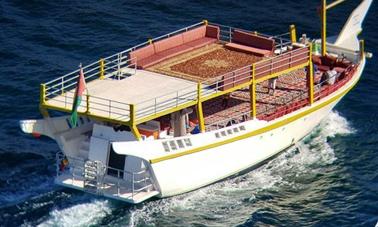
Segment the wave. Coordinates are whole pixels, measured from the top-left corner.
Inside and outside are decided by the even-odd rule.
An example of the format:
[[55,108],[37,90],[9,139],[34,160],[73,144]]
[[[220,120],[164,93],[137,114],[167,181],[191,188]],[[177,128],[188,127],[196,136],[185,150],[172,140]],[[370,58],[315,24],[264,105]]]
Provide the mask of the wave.
[[61,210],[55,209],[49,213],[49,219],[38,225],[38,226],[42,227],[49,226],[70,226],[74,227],[85,226],[93,225],[97,223],[103,218],[111,214],[111,208],[109,204],[109,201],[105,200],[93,200],[95,201],[84,203],[78,204],[71,207],[65,208]]

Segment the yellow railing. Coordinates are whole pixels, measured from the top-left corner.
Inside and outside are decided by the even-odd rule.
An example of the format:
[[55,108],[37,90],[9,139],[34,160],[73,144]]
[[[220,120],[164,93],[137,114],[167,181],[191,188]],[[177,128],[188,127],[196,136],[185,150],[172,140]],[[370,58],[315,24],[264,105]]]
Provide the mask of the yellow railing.
[[[200,111],[203,102],[239,89],[250,86],[251,90],[251,103],[255,102],[256,84],[265,80],[294,70],[298,68],[308,65],[308,47],[303,47],[283,53],[277,56],[257,63],[252,65],[243,67],[222,75],[212,80],[206,81],[201,84],[190,86],[184,89],[158,97],[133,105],[99,97],[90,94],[90,91],[86,91],[83,101],[79,107],[79,112],[95,118],[131,125],[132,127],[140,123],[192,106],[197,105]],[[74,101],[74,91],[77,85],[79,69],[62,77],[53,80],[41,85],[41,92],[40,103],[44,108],[70,112]],[[136,73],[136,59],[129,59],[129,52],[145,45],[149,44],[147,42],[134,47],[83,67],[86,83],[96,79],[120,79],[129,75],[124,75],[124,69],[134,69]],[[153,42],[175,34],[208,23],[205,21],[151,40]],[[203,120],[200,115],[200,125],[201,131],[204,131],[204,125]],[[256,109],[255,104],[252,107],[252,116],[256,116]],[[293,41],[293,29],[292,27],[291,31]],[[235,28],[230,27],[230,31]]]

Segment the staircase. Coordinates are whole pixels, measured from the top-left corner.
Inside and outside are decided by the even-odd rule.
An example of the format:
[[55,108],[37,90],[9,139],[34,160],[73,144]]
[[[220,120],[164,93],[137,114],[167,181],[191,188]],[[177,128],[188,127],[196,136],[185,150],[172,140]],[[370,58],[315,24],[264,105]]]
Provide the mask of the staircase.
[[98,194],[100,191],[102,183],[103,178],[105,173],[105,169],[104,166],[101,161],[95,161],[89,160],[85,162],[84,167],[84,189],[89,192]]

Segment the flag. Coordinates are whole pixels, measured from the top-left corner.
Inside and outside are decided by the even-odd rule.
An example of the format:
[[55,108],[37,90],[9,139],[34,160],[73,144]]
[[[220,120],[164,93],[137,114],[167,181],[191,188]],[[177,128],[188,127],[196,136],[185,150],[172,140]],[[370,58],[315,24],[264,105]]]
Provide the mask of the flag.
[[80,71],[77,83],[77,85],[75,93],[74,100],[72,108],[70,122],[73,128],[77,126],[78,113],[77,112],[78,108],[80,105],[84,91],[86,87],[86,85],[83,70],[81,66],[80,67]]

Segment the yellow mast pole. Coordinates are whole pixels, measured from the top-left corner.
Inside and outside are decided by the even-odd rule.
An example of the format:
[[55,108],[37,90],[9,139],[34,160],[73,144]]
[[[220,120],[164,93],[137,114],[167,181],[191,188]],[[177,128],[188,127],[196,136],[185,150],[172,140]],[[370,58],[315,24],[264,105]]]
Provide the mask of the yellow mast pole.
[[197,102],[198,100],[197,107],[197,117],[199,125],[199,128],[201,132],[202,133],[206,131],[204,119],[203,112],[201,97],[201,93],[202,87],[200,82],[198,82],[197,87]]
[[322,43],[322,47],[321,51],[323,57],[324,56],[326,55],[326,18],[327,4],[326,0],[322,0],[321,12],[322,28],[321,37]]
[[311,106],[314,102],[314,79],[313,70],[312,53],[312,45],[310,45],[309,48],[309,63],[307,69],[307,77],[309,89],[309,102]]
[[256,105],[256,84],[255,77],[256,71],[256,65],[254,64],[253,63],[251,68],[252,70],[252,78],[251,83],[249,88],[250,92],[250,102],[251,114],[250,116],[254,119],[256,119],[257,114]]

